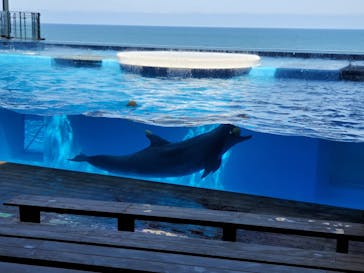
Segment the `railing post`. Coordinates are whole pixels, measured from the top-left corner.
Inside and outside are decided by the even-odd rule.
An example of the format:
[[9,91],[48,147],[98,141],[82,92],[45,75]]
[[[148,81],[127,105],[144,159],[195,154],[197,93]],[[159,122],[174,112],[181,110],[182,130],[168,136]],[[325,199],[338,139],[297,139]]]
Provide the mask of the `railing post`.
[[12,24],[11,22],[13,36],[16,38],[17,36],[17,32],[18,30],[17,26],[17,22],[16,13],[10,13],[9,17],[10,16],[12,20]]
[[31,20],[31,39],[35,40],[33,39],[36,39],[33,37],[37,36],[35,34],[35,14],[33,13],[31,13],[31,18],[30,16]]
[[18,38],[23,39],[23,34],[22,19],[22,14],[23,13],[19,12],[19,33],[20,33]]
[[5,21],[4,18],[5,20],[4,16],[4,12],[2,10],[0,13],[0,37],[4,37],[5,36],[4,31],[5,24],[4,21]]
[[1,37],[9,39],[11,36],[11,20],[10,16],[11,16],[9,11],[2,11],[1,14],[1,29],[2,29],[1,33]]
[[36,13],[36,34],[37,32],[36,40],[40,40],[43,38],[41,38],[40,23],[40,13]]
[[9,11],[9,0],[2,0],[2,3],[3,11]]

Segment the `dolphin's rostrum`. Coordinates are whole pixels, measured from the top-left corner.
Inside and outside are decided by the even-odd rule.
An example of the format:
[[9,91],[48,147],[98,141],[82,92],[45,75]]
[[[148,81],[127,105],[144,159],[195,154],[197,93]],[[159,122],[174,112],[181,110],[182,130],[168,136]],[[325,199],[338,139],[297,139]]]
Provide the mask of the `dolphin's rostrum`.
[[115,173],[126,175],[139,175],[153,177],[171,177],[187,175],[198,171],[203,170],[202,178],[206,177],[209,173],[214,172],[220,167],[222,155],[236,144],[251,138],[251,135],[243,136],[240,135],[240,128],[229,124],[223,124],[209,132],[197,136],[180,142],[172,143],[146,130],[146,135],[150,141],[150,146],[142,150],[132,154],[119,156],[107,155],[101,155],[87,156],[83,154],[78,155],[70,160],[79,162],[85,161],[96,167]]

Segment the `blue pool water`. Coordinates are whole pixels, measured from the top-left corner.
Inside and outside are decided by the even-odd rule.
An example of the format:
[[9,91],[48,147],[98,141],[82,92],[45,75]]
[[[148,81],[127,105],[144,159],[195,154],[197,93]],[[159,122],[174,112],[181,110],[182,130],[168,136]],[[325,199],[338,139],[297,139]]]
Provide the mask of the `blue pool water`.
[[[260,66],[253,69],[249,74],[229,79],[155,78],[147,78],[121,71],[115,58],[104,58],[101,68],[84,68],[56,65],[51,56],[37,56],[1,54],[0,65],[5,68],[0,77],[0,107],[28,114],[54,115],[65,114],[69,115],[82,114],[93,116],[124,118],[155,125],[174,127],[179,126],[197,126],[210,124],[229,123],[257,131],[285,135],[296,135],[343,141],[360,142],[364,140],[363,108],[364,92],[361,82],[354,82],[330,80],[311,80],[276,78],[276,68],[285,65],[289,67],[294,64],[303,67],[309,62],[321,64],[327,62],[326,69],[336,69],[347,65],[348,61],[307,60],[290,58],[263,58]],[[129,100],[135,100],[139,107],[133,108],[125,106]]]
[[[337,69],[346,66],[349,62],[314,59],[278,58],[263,57],[261,66],[253,69],[249,74],[229,79],[149,78],[122,72],[112,52],[104,52],[101,67],[81,67],[57,65],[52,57],[66,53],[53,50],[43,52],[23,52],[0,54],[0,97],[0,159],[31,164],[112,175],[113,173],[85,162],[73,162],[68,160],[80,153],[91,155],[122,155],[131,154],[148,147],[149,143],[144,130],[149,130],[173,143],[182,141],[209,132],[222,123],[229,123],[241,127],[241,135],[252,135],[252,139],[235,145],[224,154],[219,169],[201,180],[202,171],[178,177],[147,177],[155,181],[210,188],[355,208],[364,209],[364,108],[363,103],[364,91],[360,82],[341,81],[335,77]],[[320,77],[302,78],[277,76],[280,68],[288,68],[297,66],[314,68],[319,71],[324,68],[325,73],[319,73]],[[137,101],[138,106],[134,108],[125,106],[130,99]],[[138,178],[148,178],[143,176],[133,175]],[[197,145],[196,155],[200,152]]]

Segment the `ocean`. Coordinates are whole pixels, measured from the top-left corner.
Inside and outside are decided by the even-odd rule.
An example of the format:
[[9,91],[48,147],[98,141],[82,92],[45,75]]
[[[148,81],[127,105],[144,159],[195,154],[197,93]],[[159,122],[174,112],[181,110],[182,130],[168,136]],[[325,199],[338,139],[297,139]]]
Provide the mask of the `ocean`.
[[220,49],[243,50],[275,50],[327,52],[354,53],[364,53],[364,30],[304,29],[285,29],[263,28],[222,28],[200,27],[168,27],[146,26],[127,26],[93,25],[49,24],[42,24],[41,29],[42,36],[46,41],[53,42],[61,42],[84,43],[130,46],[141,46],[164,47]]

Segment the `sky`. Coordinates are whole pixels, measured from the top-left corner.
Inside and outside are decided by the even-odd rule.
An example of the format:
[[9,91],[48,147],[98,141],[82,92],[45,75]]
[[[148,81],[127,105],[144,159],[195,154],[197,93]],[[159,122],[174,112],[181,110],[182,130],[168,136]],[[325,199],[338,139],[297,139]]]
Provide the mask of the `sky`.
[[125,25],[197,26],[234,27],[280,27],[317,28],[364,29],[364,0],[240,0],[97,0],[9,0],[10,10],[23,11],[36,11],[41,13],[41,23],[98,24]]

